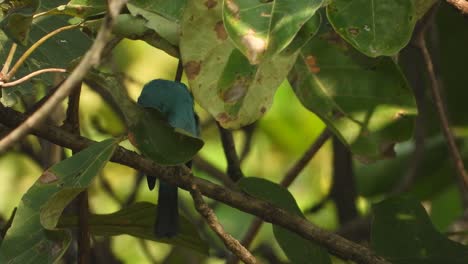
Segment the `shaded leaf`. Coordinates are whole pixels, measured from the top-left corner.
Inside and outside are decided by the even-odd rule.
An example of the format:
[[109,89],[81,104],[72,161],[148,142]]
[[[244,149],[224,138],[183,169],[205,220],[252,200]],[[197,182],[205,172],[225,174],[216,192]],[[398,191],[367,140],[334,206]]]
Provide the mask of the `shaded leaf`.
[[300,0],[292,1],[284,0],[262,1],[223,0],[223,19],[227,33],[234,43],[237,48],[246,56],[251,64],[257,64],[262,61],[264,55],[273,55],[278,53],[285,49],[292,41],[303,25],[314,15],[316,11],[322,4],[323,0]]
[[179,25],[183,10],[186,4],[186,0],[167,1],[163,0],[132,0],[127,3],[127,8],[133,16],[143,16],[147,21],[146,26],[155,31],[163,38],[173,45],[178,45],[180,32]]
[[111,157],[114,150],[117,145],[115,139],[109,139],[92,145],[86,149],[55,165],[46,171],[42,175],[23,197],[19,205],[13,222],[4,239],[0,248],[0,263],[31,263],[32,259],[36,263],[52,263],[61,257],[70,243],[71,239],[70,232],[63,230],[55,230],[56,224],[64,208],[77,194],[86,189],[90,182],[99,172]]
[[38,0],[23,0],[21,1],[7,0],[0,3],[0,8],[4,15],[0,23],[0,28],[5,32],[7,36],[15,42],[22,45],[26,45],[28,40],[30,30],[33,19],[33,16],[39,7],[40,1]]
[[450,263],[455,264],[468,263],[468,247],[450,240],[436,231],[432,224],[423,207],[417,202],[409,197],[394,197],[386,200],[375,205],[373,209],[373,218],[371,236],[371,244],[376,253],[382,256],[391,262],[397,264],[429,264]]
[[[167,238],[159,239],[154,236],[154,225],[157,214],[156,205],[146,202],[138,202],[111,214],[100,215],[90,214],[88,221],[91,234],[98,236],[115,236],[125,234],[144,239],[159,242],[176,245],[192,249],[204,254],[208,255],[208,247],[205,241],[200,238],[196,227],[188,219],[181,215],[180,218],[180,228],[178,234],[174,237],[169,239]],[[62,216],[59,221],[58,228],[77,228],[79,219],[75,216]]]
[[350,47],[335,33],[325,28],[302,49],[299,57],[288,78],[297,96],[304,106],[319,116],[336,135],[363,161],[370,162],[383,157],[393,156],[393,145],[410,137],[412,133],[413,121],[416,111],[414,99],[405,78],[396,64],[388,57],[373,59],[367,58]]
[[361,52],[371,57],[377,57],[383,55],[393,55],[406,46],[410,39],[417,19],[417,11],[414,5],[414,1],[402,0],[356,0],[352,1],[346,0],[334,0],[327,7],[327,15],[335,30],[349,43]]
[[223,3],[219,0],[203,1],[189,1],[182,22],[182,32],[180,46],[181,54],[188,80],[196,101],[204,108],[225,128],[239,128],[255,121],[262,116],[270,108],[276,90],[282,82],[295,61],[298,51],[291,54],[277,54],[257,65],[252,65],[236,51],[234,46],[230,40],[223,24],[221,9]]
[[[289,231],[279,226],[273,225],[273,231],[276,239],[279,244],[292,263],[327,263],[331,264],[331,259],[327,252],[324,248]],[[304,217],[294,198],[287,189],[277,184],[264,179],[252,177],[248,177],[240,179],[239,185],[242,190],[248,194],[260,199],[270,202],[294,214]]]

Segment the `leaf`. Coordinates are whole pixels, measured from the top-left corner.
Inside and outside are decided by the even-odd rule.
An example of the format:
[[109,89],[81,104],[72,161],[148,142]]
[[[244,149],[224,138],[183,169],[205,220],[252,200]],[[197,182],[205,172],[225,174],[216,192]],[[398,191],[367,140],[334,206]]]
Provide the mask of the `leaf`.
[[[153,232],[155,219],[157,215],[156,205],[146,202],[138,202],[111,214],[102,215],[90,214],[88,221],[91,234],[98,236],[115,236],[125,234],[144,239],[164,243],[190,248],[203,254],[208,255],[208,245],[200,237],[195,226],[184,216],[180,215],[180,229],[177,235],[172,238],[159,239],[155,237]],[[58,228],[77,228],[78,224],[78,220],[76,216],[62,216],[59,221]]]
[[419,20],[420,19],[424,16],[437,1],[438,0],[412,0],[414,4],[417,19]]
[[154,30],[163,38],[173,45],[178,45],[180,32],[179,25],[183,10],[186,4],[186,0],[167,1],[163,0],[132,0],[127,3],[127,7],[133,16],[142,16],[148,21],[146,26]]
[[0,23],[0,27],[6,34],[10,38],[15,42],[22,45],[26,45],[28,40],[30,30],[33,19],[33,16],[39,7],[40,1],[38,0],[23,0],[21,1],[8,0],[0,2],[0,8],[4,14],[4,16]]
[[414,5],[414,1],[402,0],[356,0],[352,1],[346,0],[334,0],[327,7],[327,15],[336,32],[349,43],[361,52],[370,57],[376,57],[384,55],[389,56],[394,55],[405,46],[406,46],[410,39],[417,19],[417,11]]
[[288,78],[297,96],[304,106],[319,116],[338,137],[344,143],[350,147],[352,152],[363,161],[370,162],[385,157],[392,156],[394,143],[408,139],[412,134],[413,120],[416,112],[415,103],[411,92],[405,79],[397,65],[388,57],[373,59],[367,58],[350,47],[335,33],[325,28],[303,48],[297,61],[290,73]]
[[301,28],[315,13],[318,8],[321,7],[323,0],[298,0],[294,1],[282,0],[260,1],[223,0],[223,19],[227,33],[234,43],[237,48],[246,56],[251,64],[259,64],[265,55],[274,55],[285,49],[292,41]]
[[320,26],[322,22],[322,17],[321,13],[318,12],[313,16],[304,24],[290,44],[282,51],[288,54],[290,54],[296,52],[300,49],[317,34],[320,28]]
[[52,263],[61,257],[69,245],[71,240],[70,232],[63,230],[55,230],[56,224],[64,208],[73,198],[87,187],[92,179],[100,171],[110,158],[117,144],[113,138],[95,144],[46,170],[36,182],[23,197],[19,205],[11,227],[8,231],[0,247],[0,263]]
[[376,253],[382,256],[392,263],[399,264],[431,264],[448,263],[455,264],[468,263],[468,247],[450,240],[436,231],[422,206],[410,197],[393,197],[376,204],[373,209],[373,219],[371,233],[371,244]]
[[[276,239],[282,249],[291,261],[293,263],[318,263],[320,264],[327,263],[331,264],[331,259],[327,252],[324,248],[289,231],[279,226],[273,225],[273,231]],[[292,213],[305,218],[298,206],[294,198],[287,189],[277,184],[261,178],[248,177],[240,179],[239,185],[242,190],[248,194],[260,199],[270,202]]]
[[270,108],[276,90],[283,81],[298,55],[297,51],[290,54],[278,54],[266,59],[257,65],[250,65],[249,61],[241,56],[229,39],[223,24],[221,11],[222,5],[221,0],[212,0],[208,1],[188,1],[182,21],[182,32],[180,44],[181,54],[188,80],[196,101],[214,117],[225,128],[238,128],[249,124],[260,118]]

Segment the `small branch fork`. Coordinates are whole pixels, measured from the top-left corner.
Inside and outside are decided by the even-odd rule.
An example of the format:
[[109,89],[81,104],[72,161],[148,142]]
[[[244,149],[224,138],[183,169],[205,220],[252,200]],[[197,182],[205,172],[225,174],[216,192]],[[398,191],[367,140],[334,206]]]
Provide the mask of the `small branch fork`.
[[229,234],[225,232],[224,228],[219,222],[217,217],[214,212],[203,199],[202,195],[195,182],[192,181],[190,192],[197,210],[205,219],[207,223],[210,227],[219,237],[222,240],[226,247],[245,263],[249,264],[253,264],[257,263],[255,257],[237,240]]

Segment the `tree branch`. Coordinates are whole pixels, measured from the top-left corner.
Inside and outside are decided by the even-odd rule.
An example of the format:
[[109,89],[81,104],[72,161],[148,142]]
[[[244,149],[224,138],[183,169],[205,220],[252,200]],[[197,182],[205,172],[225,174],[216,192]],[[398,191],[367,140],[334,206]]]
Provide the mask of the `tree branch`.
[[[124,0],[118,1],[110,1],[109,4],[108,13],[99,31],[93,44],[78,65],[52,96],[35,112],[5,137],[0,142],[0,153],[4,152],[13,144],[19,140],[37,125],[39,125],[52,110],[71,93],[74,87],[83,79],[85,75],[93,66],[98,64],[103,50],[107,43],[111,39],[112,33],[112,27],[118,14],[125,3]],[[12,68],[9,74],[13,72]]]
[[446,0],[447,2],[448,3],[460,11],[461,11],[462,14],[467,15],[468,13],[468,1],[464,0]]
[[243,173],[240,167],[240,161],[236,151],[235,145],[233,137],[232,132],[228,130],[223,128],[219,123],[217,123],[223,147],[227,162],[227,173],[230,178],[235,182],[239,180],[244,177]]
[[[358,244],[354,243],[328,231],[322,230],[301,217],[290,213],[285,210],[267,202],[254,198],[243,193],[220,186],[199,178],[194,178],[193,180],[202,194],[206,196],[224,203],[240,210],[257,216],[268,222],[285,228],[308,240],[314,241],[328,249],[331,253],[344,259],[348,259],[360,263],[373,263],[382,264],[389,263],[367,248]],[[143,172],[148,175],[158,175],[162,180],[186,190],[191,190],[192,180],[190,179],[191,171],[184,166],[161,166],[131,151],[118,147],[110,161],[122,164]],[[32,128],[31,132],[36,135],[57,144],[71,149],[78,150],[84,149],[95,142],[86,138],[71,134],[55,126],[44,124]],[[14,127],[24,121],[25,117],[24,115],[13,110],[0,105],[0,122],[9,127]]]
[[449,152],[455,165],[459,181],[461,184],[463,201],[466,209],[468,203],[468,175],[466,172],[463,161],[455,141],[455,138],[450,128],[450,124],[444,103],[440,92],[441,88],[437,79],[432,60],[431,55],[427,47],[425,37],[427,26],[417,35],[416,43],[422,54],[428,75],[429,75],[431,92],[436,105],[437,110],[443,133],[448,144]]
[[224,228],[219,222],[216,215],[213,211],[206,203],[203,199],[202,195],[196,184],[192,182],[190,193],[193,199],[195,207],[199,213],[203,216],[210,227],[220,238],[228,249],[232,252],[238,257],[245,263],[250,264],[255,264],[256,260],[254,256],[237,240],[229,234],[225,232]]
[[49,72],[58,72],[63,73],[67,71],[66,69],[56,68],[46,68],[48,69],[43,69],[35,71],[17,80],[10,82],[5,83],[1,82],[0,83],[0,88],[6,88],[15,86],[20,84],[38,75]]

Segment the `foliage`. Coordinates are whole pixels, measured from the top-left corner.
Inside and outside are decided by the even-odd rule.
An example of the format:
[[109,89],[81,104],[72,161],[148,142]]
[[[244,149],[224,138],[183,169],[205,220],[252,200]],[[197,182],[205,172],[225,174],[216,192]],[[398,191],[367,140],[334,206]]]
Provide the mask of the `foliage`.
[[[284,128],[300,114],[281,110],[289,114],[280,125],[269,130],[262,117],[268,114],[279,88],[289,90],[307,110],[316,115],[357,160],[354,167],[357,194],[368,203],[375,203],[371,210],[372,222],[370,245],[377,254],[394,263],[453,263],[468,263],[468,251],[464,245],[450,240],[442,233],[462,210],[458,207],[444,208],[442,200],[461,205],[461,198],[444,196],[458,184],[451,175],[455,175],[428,93],[420,88],[429,87],[430,77],[422,73],[425,67],[418,52],[411,51],[414,36],[427,23],[434,23],[430,50],[439,55],[440,79],[446,92],[447,106],[463,159],[468,159],[467,136],[466,89],[461,89],[468,81],[464,71],[468,55],[467,20],[448,6],[431,1],[411,0],[354,0],[276,0],[262,1],[240,0],[175,0],[130,0],[118,18],[113,31],[115,44],[123,38],[139,40],[182,60],[187,82],[196,104],[203,108],[202,119],[217,121],[223,128],[244,130],[247,143],[251,126],[259,121],[261,131],[283,137],[283,131],[292,133],[299,145],[303,145],[301,128],[309,121],[299,118],[295,128]],[[32,259],[37,263],[51,263],[60,260],[72,241],[69,230],[76,229],[77,216],[61,214],[76,195],[88,188],[108,163],[118,144],[117,139],[106,139],[48,168],[24,195],[5,237],[0,237],[0,263],[20,263]],[[72,23],[78,27],[54,35],[35,50],[12,77],[6,67],[0,76],[2,85],[45,68],[62,68],[70,72],[88,49],[107,12],[106,1],[100,0],[7,0],[0,2],[0,60],[4,65],[10,53],[17,46],[12,58],[13,65],[47,34]],[[212,139],[205,135],[205,140],[176,128],[155,104],[160,98],[141,97],[140,105],[133,102],[127,94],[125,76],[116,71],[112,60],[106,60],[87,75],[84,81],[102,94],[122,119],[101,115],[93,122],[114,119],[124,123],[128,131],[112,128],[100,132],[106,138],[117,133],[125,134],[139,151],[159,164],[176,165],[184,163],[211,146]],[[211,235],[198,235],[201,231],[190,216],[182,217],[180,234],[170,239],[157,239],[152,236],[155,205],[141,201],[106,214],[91,214],[89,218],[90,234],[97,236],[115,236],[124,234],[190,249],[207,256],[222,245]],[[291,213],[310,220],[318,215],[307,213],[295,193],[275,183],[265,172],[264,178],[246,177],[234,184],[247,195],[270,202]],[[282,227],[273,225],[274,240],[291,263],[334,263],[335,252]],[[37,75],[12,88],[2,87],[2,104],[26,112],[67,75]],[[404,182],[411,196],[390,196]],[[434,203],[434,211],[429,215],[420,204],[422,200]],[[186,102],[178,97],[166,99],[183,109]],[[333,183],[327,199],[338,203],[334,187]],[[33,152],[45,143],[29,139]],[[209,173],[196,170],[195,174],[212,179]],[[84,127],[89,138],[99,138]],[[228,168],[234,164],[227,152]],[[162,67],[156,63],[145,68]],[[407,175],[414,177],[407,183]]]

